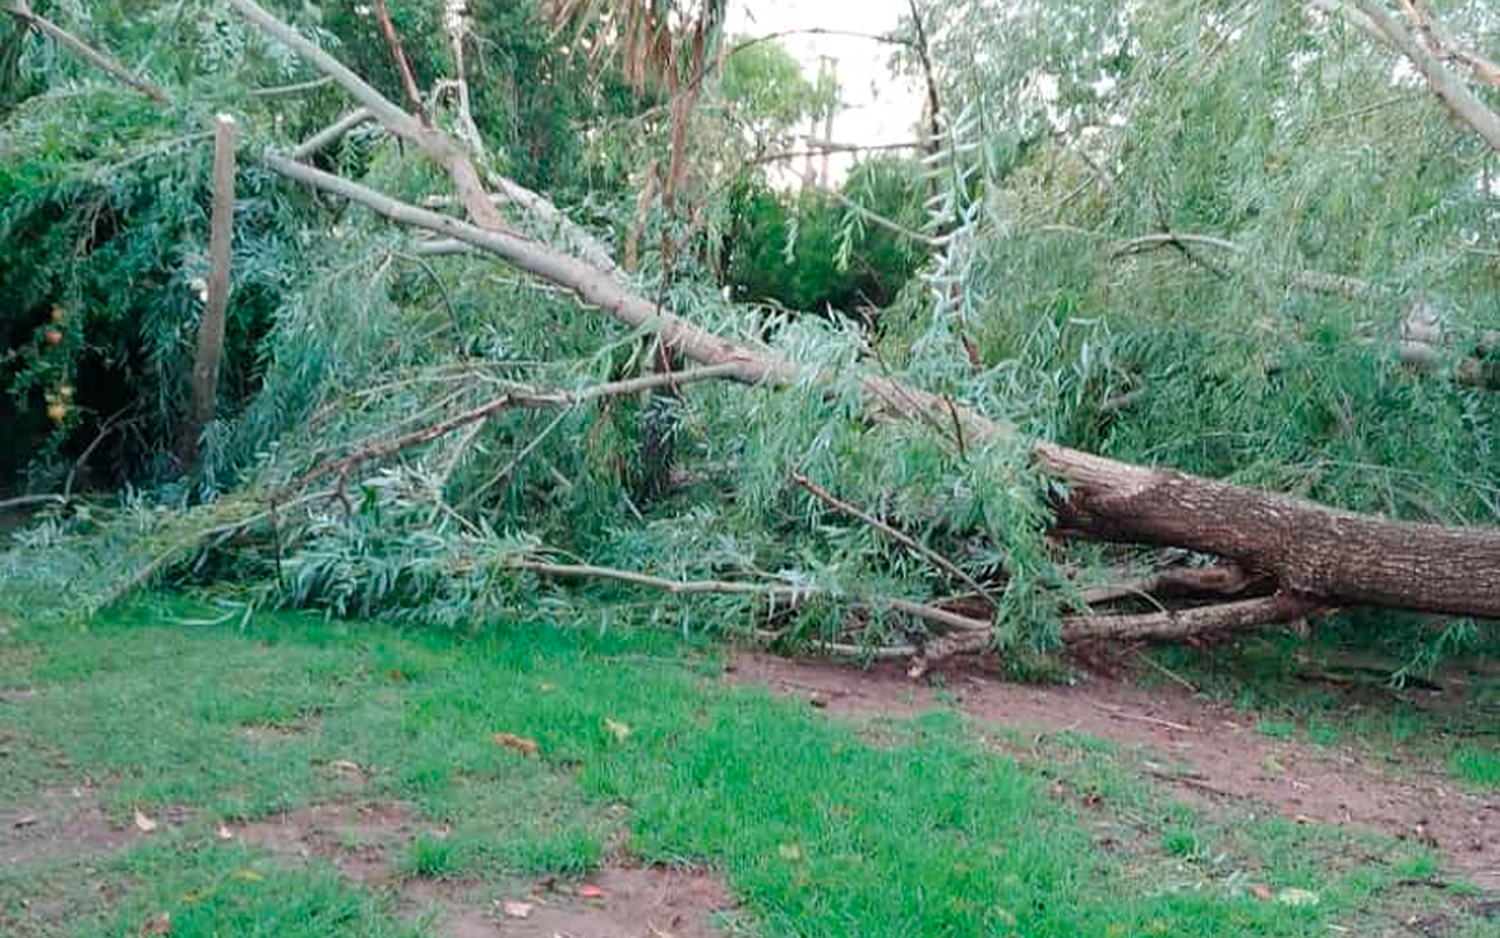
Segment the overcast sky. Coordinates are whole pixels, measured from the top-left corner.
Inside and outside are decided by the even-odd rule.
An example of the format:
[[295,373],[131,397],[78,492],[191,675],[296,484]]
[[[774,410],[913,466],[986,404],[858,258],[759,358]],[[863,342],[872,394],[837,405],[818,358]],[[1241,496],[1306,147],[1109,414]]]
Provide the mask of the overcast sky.
[[[912,140],[923,109],[919,88],[911,81],[895,79],[886,66],[894,49],[890,45],[856,37],[817,35],[792,35],[781,38],[783,46],[801,61],[809,77],[817,75],[820,55],[834,58],[845,104],[835,121],[833,139],[841,143],[874,144]],[[894,30],[902,14],[909,11],[907,0],[820,0],[813,2],[790,0],[730,0],[729,30],[734,35],[755,36],[795,29],[824,28],[879,34]]]

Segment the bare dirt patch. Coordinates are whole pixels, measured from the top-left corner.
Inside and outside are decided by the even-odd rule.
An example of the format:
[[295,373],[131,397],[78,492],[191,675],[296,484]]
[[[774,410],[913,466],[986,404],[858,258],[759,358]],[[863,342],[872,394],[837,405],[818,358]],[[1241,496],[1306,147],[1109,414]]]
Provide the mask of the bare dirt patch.
[[20,808],[0,808],[0,868],[16,867],[66,857],[90,856],[117,852],[139,839],[144,834],[134,827],[115,824],[103,811],[94,792],[89,788],[47,791],[39,802]]
[[281,856],[327,859],[347,879],[371,887],[392,890],[400,907],[412,916],[430,918],[435,934],[453,938],[709,938],[720,935],[712,926],[714,913],[734,907],[721,880],[704,872],[647,867],[611,866],[600,870],[583,884],[542,883],[509,901],[516,903],[507,912],[506,901],[493,898],[494,891],[477,882],[402,877],[395,860],[413,837],[433,826],[422,822],[413,809],[396,802],[312,805],[271,819],[230,827],[231,836]]
[[232,837],[279,855],[305,858],[318,857],[331,861],[344,877],[363,884],[379,886],[394,883],[399,876],[391,858],[421,827],[410,808],[395,802],[369,802],[356,804],[326,804],[309,806],[268,819],[229,827]]
[[1266,738],[1242,715],[1173,687],[1148,690],[1121,680],[1093,677],[1072,686],[1029,686],[1010,683],[974,670],[950,670],[942,701],[930,686],[911,680],[893,663],[863,671],[841,663],[787,659],[756,651],[738,653],[725,678],[734,684],[767,685],[773,692],[803,699],[836,715],[909,717],[936,707],[954,706],[984,723],[1053,732],[1074,731],[1146,749],[1163,762],[1159,778],[1196,797],[1248,799],[1268,804],[1285,816],[1304,822],[1361,827],[1440,848],[1459,872],[1486,890],[1500,890],[1500,799],[1467,792],[1432,767],[1405,764],[1398,775],[1370,755],[1348,745],[1317,747],[1300,741]]

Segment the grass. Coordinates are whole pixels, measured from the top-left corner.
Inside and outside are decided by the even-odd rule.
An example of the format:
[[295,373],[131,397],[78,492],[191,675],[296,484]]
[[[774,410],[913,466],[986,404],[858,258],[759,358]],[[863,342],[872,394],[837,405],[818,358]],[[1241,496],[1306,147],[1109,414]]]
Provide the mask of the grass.
[[[153,915],[170,914],[173,935],[402,935],[422,933],[397,915],[390,895],[345,882],[322,860],[297,865],[212,836],[216,825],[324,802],[382,798],[414,805],[424,825],[395,860],[409,876],[490,881],[585,874],[622,847],[647,862],[703,864],[721,871],[742,903],[751,932],[767,936],[1111,936],[1324,935],[1332,925],[1362,922],[1425,855],[1408,847],[1323,829],[1203,816],[1142,782],[1124,755],[1085,737],[1020,742],[987,735],[946,711],[888,725],[874,744],[862,730],[761,692],[722,687],[713,649],[664,635],[516,623],[467,640],[294,615],[262,615],[213,626],[202,608],[181,600],[151,599],[83,628],[12,629],[0,642],[0,687],[32,687],[34,695],[0,704],[0,800],[25,807],[66,786],[93,785],[114,819],[182,817],[123,854],[67,856],[0,870],[0,935],[134,935]],[[1258,899],[1253,884],[1316,892],[1317,905],[1297,906]],[[535,743],[537,755],[495,741],[499,732]]]
[[1453,775],[1474,786],[1486,789],[1500,789],[1500,753],[1474,748],[1464,748],[1454,753],[1450,761],[1450,770]]

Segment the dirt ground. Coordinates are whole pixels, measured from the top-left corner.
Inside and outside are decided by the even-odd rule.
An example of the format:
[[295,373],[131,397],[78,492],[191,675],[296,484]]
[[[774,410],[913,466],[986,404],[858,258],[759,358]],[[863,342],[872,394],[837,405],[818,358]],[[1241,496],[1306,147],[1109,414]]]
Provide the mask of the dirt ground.
[[442,834],[404,805],[394,802],[365,803],[316,805],[280,816],[228,829],[228,835],[283,856],[320,857],[331,861],[345,878],[375,888],[393,890],[403,911],[411,918],[428,920],[437,934],[452,938],[712,938],[723,934],[711,926],[715,913],[734,908],[723,882],[705,872],[633,865],[616,859],[580,884],[545,881],[511,897],[486,899],[474,882],[403,877],[392,859],[417,834]]
[[1455,870],[1488,892],[1500,891],[1500,799],[1464,791],[1438,769],[1406,763],[1398,771],[1351,745],[1320,747],[1296,740],[1268,738],[1238,714],[1171,685],[1148,690],[1125,681],[1093,676],[1072,686],[1033,686],[1005,682],[976,670],[960,668],[947,672],[942,702],[930,686],[911,679],[894,663],[863,670],[837,662],[788,659],[753,650],[736,655],[725,677],[736,684],[767,685],[775,692],[805,699],[833,714],[907,717],[950,702],[969,716],[988,724],[1050,732],[1074,731],[1144,749],[1162,761],[1158,778],[1193,797],[1247,799],[1268,805],[1292,820],[1359,827],[1425,843],[1441,851]]

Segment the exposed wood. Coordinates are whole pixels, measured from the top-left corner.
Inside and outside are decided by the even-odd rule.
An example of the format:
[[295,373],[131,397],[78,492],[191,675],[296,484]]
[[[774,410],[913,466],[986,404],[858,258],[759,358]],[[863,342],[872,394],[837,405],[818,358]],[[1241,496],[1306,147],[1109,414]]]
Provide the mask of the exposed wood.
[[195,358],[191,379],[190,411],[179,453],[185,466],[197,466],[202,431],[216,417],[218,384],[227,322],[228,302],[232,284],[231,275],[235,197],[236,155],[236,121],[231,115],[219,114],[215,122],[214,184],[210,242],[210,267],[203,313],[197,333]]
[[33,12],[26,0],[13,0],[8,10],[9,14],[23,24],[48,36],[61,45],[90,64],[108,73],[126,85],[148,96],[160,106],[165,108],[170,103],[167,94],[161,88],[147,80],[134,75],[127,67],[110,55],[94,48],[60,26]]
[[[1277,578],[1284,589],[1339,605],[1372,604],[1454,614],[1500,617],[1500,529],[1446,527],[1397,522],[1339,511],[1302,500],[1173,472],[1131,465],[1041,441],[1032,448],[1041,469],[1068,484],[1070,496],[1057,506],[1062,524],[1075,533],[1116,540],[1179,546],[1236,560],[1250,570]],[[490,231],[397,201],[353,182],[270,153],[264,159],[273,170],[295,180],[356,201],[393,220],[465,242],[565,288],[629,326],[652,329],[677,352],[702,363],[733,365],[727,376],[746,383],[789,384],[802,371],[792,363],[719,336],[664,311],[582,260],[508,233]],[[865,375],[861,382],[868,409],[879,415],[959,424],[971,445],[1004,438],[1015,431],[964,406],[884,376]]]
[[1094,605],[1139,598],[1190,595],[1233,595],[1243,592],[1253,581],[1242,569],[1232,563],[1210,567],[1194,568],[1172,568],[1134,580],[1083,589],[1079,594],[1087,604]]

